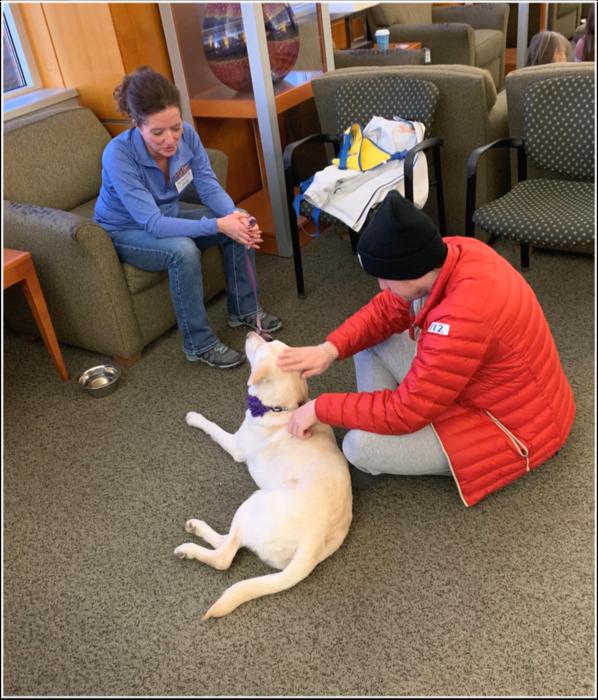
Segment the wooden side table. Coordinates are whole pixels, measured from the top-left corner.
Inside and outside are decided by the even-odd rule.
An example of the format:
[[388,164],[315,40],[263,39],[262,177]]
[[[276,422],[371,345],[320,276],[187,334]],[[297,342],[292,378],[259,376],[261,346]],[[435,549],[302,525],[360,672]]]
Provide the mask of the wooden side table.
[[16,284],[20,284],[41,335],[48,351],[63,381],[68,381],[68,374],[49,314],[45,300],[35,269],[31,254],[27,252],[3,248],[3,290]]
[[[423,48],[421,42],[390,42],[388,48],[389,49],[399,49],[403,50],[410,49],[419,49]],[[355,50],[369,50],[374,49],[378,50],[377,45],[375,41],[369,41]]]
[[[330,12],[331,29],[336,49],[353,49],[360,48],[368,43],[367,34],[367,19],[366,21],[367,8],[351,12]],[[329,9],[334,10],[333,3]]]

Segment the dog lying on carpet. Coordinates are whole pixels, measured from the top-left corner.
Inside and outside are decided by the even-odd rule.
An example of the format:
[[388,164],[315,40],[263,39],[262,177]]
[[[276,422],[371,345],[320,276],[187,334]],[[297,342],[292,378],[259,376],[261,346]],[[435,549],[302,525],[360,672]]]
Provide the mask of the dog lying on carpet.
[[186,531],[204,539],[213,549],[186,542],[175,549],[175,555],[204,562],[217,569],[228,569],[239,547],[246,547],[255,552],[264,562],[281,571],[239,582],[229,587],[204,615],[203,619],[225,616],[246,601],[290,588],[309,575],[316,566],[340,547],[348,532],[352,517],[352,493],[348,464],[338,447],[331,427],[318,423],[311,428],[312,436],[304,440],[289,435],[287,425],[292,411],[308,399],[307,385],[298,372],[286,373],[276,367],[276,358],[287,346],[279,341],[266,342],[255,332],[247,335],[245,350],[251,366],[245,419],[236,434],[228,433],[200,414],[191,412],[185,417],[188,425],[202,429],[238,462],[246,462],[252,477],[259,487],[236,511],[227,535],[218,534],[202,520],[189,519],[185,527]]

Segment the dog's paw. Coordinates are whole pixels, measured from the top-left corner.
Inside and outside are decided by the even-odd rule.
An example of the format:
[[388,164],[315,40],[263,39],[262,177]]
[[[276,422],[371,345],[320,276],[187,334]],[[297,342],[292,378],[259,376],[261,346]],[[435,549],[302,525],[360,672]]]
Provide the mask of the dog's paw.
[[182,559],[190,559],[194,558],[193,555],[193,549],[196,545],[192,543],[184,543],[175,548],[174,552],[174,556],[178,557]]
[[185,524],[185,528],[186,532],[193,534],[201,538],[204,531],[204,527],[205,525],[204,521],[197,519],[188,519]]
[[198,428],[203,429],[206,423],[206,420],[203,415],[195,412],[188,412],[186,415],[186,422],[189,426]]

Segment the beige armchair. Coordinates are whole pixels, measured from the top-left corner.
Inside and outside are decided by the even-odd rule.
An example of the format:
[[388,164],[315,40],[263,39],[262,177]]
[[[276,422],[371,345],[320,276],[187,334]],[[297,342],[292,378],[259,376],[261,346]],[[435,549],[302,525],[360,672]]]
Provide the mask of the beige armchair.
[[[336,127],[335,92],[338,86],[369,77],[394,76],[432,82],[439,89],[439,101],[434,117],[432,134],[443,139],[441,153],[447,235],[463,235],[465,231],[466,168],[468,155],[474,148],[496,139],[508,136],[508,124],[506,92],[497,93],[488,72],[472,66],[437,65],[414,65],[416,66],[360,67],[335,70],[313,80],[312,84],[322,132],[335,133]],[[493,152],[482,164],[478,177],[478,190],[480,197],[495,198],[507,191],[509,180],[509,159],[506,153]],[[435,197],[430,196],[425,210],[433,220],[438,220]]]
[[504,78],[504,62],[509,8],[507,3],[481,3],[469,6],[436,7],[429,3],[381,3],[368,10],[368,25],[373,37],[377,28],[386,27],[390,29],[390,42],[421,42],[423,46],[430,49],[431,64],[461,64],[480,67],[489,71],[497,89],[502,89]]
[[[136,361],[147,344],[176,324],[166,272],[148,272],[120,262],[108,234],[91,219],[101,182],[101,159],[103,150],[111,136],[93,113],[87,108],[68,107],[17,119],[4,123],[4,246],[31,252],[59,341],[113,357],[121,364],[128,365]],[[15,332],[38,334],[21,294],[12,289],[5,292],[4,314],[7,324]],[[205,299],[209,298],[224,289],[224,275],[220,251],[216,246],[204,252],[202,259]],[[222,152],[207,150],[217,176],[224,185],[228,159]]]
[[558,32],[570,40],[580,22],[581,16],[581,3],[547,3],[548,8],[547,23],[547,29]]

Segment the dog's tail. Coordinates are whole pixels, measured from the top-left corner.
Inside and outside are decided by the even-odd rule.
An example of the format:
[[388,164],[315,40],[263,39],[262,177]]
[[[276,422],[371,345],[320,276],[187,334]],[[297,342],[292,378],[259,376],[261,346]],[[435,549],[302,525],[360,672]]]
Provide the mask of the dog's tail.
[[213,617],[221,617],[231,612],[243,603],[258,597],[275,593],[288,589],[295,585],[310,574],[317,565],[321,559],[318,555],[318,548],[312,543],[302,543],[285,569],[276,573],[254,578],[239,582],[226,589],[220,598],[211,606],[202,619],[206,620]]

